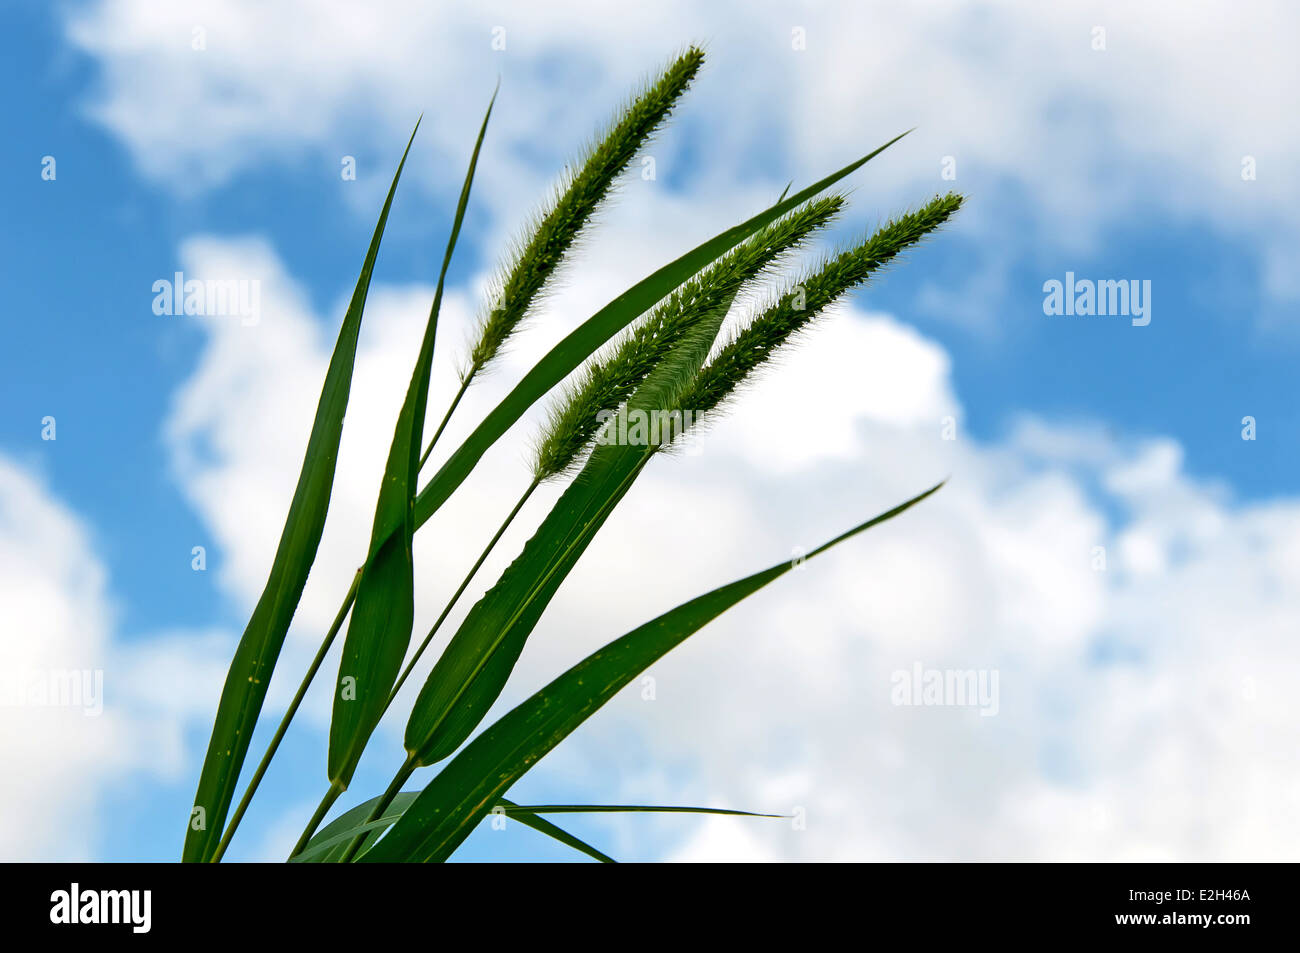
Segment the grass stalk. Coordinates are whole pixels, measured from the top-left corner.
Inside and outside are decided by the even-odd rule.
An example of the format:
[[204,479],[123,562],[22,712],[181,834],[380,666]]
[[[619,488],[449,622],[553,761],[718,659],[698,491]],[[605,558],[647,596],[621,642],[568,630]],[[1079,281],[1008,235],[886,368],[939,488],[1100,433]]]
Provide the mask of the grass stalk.
[[411,658],[392,689],[385,710],[391,705],[422,655],[453,608],[489,555],[533,493],[540,485],[542,481],[535,478],[529,485],[474,563]]
[[[432,723],[425,727],[423,733],[426,741],[408,750],[419,765],[429,765],[446,754],[426,759],[428,739],[435,737],[450,715],[466,696],[509,632],[536,598],[542,595],[551,579],[564,569],[569,556],[576,550],[581,551],[601,526],[654,455],[654,448],[648,448],[622,478],[611,495],[605,500],[595,514],[586,520],[577,536],[569,541],[547,565],[543,574],[533,582],[527,594],[502,623],[488,646],[478,654],[472,668],[465,673],[449,702]],[[434,683],[439,673],[436,667],[426,682],[425,690]],[[410,728],[408,724],[408,746]]]
[[[385,713],[395,699],[424,652],[428,647],[453,608],[489,555],[534,492],[540,485],[541,481],[536,479],[531,482],[481,553],[456,590],[407,664],[391,691],[384,709]],[[396,789],[390,791],[386,798],[365,822],[365,824],[378,818],[397,793]],[[328,642],[323,644],[311,671],[299,691],[301,696],[320,663],[328,646]],[[294,855],[303,849],[323,817],[314,817],[310,834],[295,847]],[[412,764],[410,769],[397,781],[398,787],[407,779],[416,765]],[[256,780],[260,780],[260,773],[269,762],[272,751],[268,751]],[[281,725],[281,730],[277,734],[277,742],[292,715],[291,711]],[[345,613],[341,613],[332,630],[335,635]],[[241,803],[240,815],[251,795],[251,790],[245,797],[245,802]],[[354,851],[359,840],[349,850],[349,859]],[[356,581],[354,580],[352,593],[355,593]],[[358,580],[360,575],[360,570],[358,570]],[[295,701],[301,701],[299,696]]]
[[310,685],[341,628],[355,598],[362,569],[358,569],[342,605],[321,644],[293,699],[281,720],[223,835],[211,859],[213,863],[220,862],[278,748]]
[[[398,770],[384,793],[363,823],[369,823],[381,817],[418,765],[413,756],[409,756]],[[355,837],[349,845],[340,862],[347,863],[352,861],[367,835],[363,832]]]
[[[826,226],[842,208],[845,199],[837,195],[809,202],[766,228],[687,282],[665,299],[617,345],[606,359],[593,361],[551,409],[547,425],[536,447],[534,474],[540,481],[566,473],[576,466],[598,431],[601,411],[614,411],[627,400],[658,365],[709,317],[729,308],[740,290],[776,261],[804,244],[813,233]],[[710,335],[706,348],[713,343]]]
[[328,789],[291,852],[289,856],[289,860],[305,849],[322,821],[339,796],[345,791],[346,787],[338,783],[332,783]]
[[419,461],[417,471],[423,468],[433,450],[468,388],[470,382],[465,379],[461,384],[456,394]]
[[729,400],[754,371],[837,300],[943,224],[962,206],[962,196],[951,193],[937,197],[916,211],[900,215],[864,240],[827,260],[731,338],[681,395],[681,406],[696,411],[697,417],[710,413]]

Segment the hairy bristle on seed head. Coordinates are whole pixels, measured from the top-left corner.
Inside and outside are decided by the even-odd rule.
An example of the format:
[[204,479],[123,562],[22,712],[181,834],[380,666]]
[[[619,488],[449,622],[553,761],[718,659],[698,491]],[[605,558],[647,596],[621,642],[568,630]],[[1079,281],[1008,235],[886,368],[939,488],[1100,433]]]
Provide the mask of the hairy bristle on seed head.
[[[844,204],[842,196],[834,195],[808,203],[766,227],[675,290],[623,339],[608,356],[591,361],[576,382],[567,388],[552,409],[537,446],[534,475],[540,481],[568,472],[580,459],[601,426],[603,413],[619,409],[674,349],[683,346],[693,331],[711,317],[720,319],[730,307],[737,293],[781,256],[796,249],[834,217]],[[707,341],[690,343],[708,350],[713,340],[711,332]]]
[[461,380],[466,384],[496,357],[519,326],[618,177],[652,135],[662,125],[703,64],[703,52],[692,46],[621,110],[611,126],[564,175],[564,184],[546,210],[537,215],[526,240],[521,240],[502,273],[485,314],[481,317]]
[[727,402],[755,371],[842,295],[859,285],[902,252],[944,224],[960,207],[964,198],[954,192],[933,199],[918,210],[901,215],[864,240],[829,259],[801,281],[787,289],[776,301],[733,336],[682,391],[679,407],[692,411],[691,420],[698,421]]

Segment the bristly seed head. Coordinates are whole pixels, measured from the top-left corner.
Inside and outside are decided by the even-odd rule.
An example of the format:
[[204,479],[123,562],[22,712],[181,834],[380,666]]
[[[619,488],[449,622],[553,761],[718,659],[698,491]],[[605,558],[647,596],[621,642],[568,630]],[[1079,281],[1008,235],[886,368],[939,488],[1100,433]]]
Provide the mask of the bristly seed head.
[[[825,226],[844,205],[843,197],[835,195],[808,203],[757,233],[675,290],[624,338],[608,358],[591,361],[576,384],[569,387],[553,407],[537,448],[534,475],[540,481],[565,473],[574,466],[601,426],[601,412],[617,410],[649,375],[709,317],[728,310],[738,291],[781,256],[799,247],[815,231]],[[712,336],[702,344],[706,349],[712,342]]]
[[945,223],[960,207],[964,198],[954,192],[937,197],[915,212],[907,213],[890,222],[862,242],[827,260],[818,270],[787,290],[778,300],[734,336],[682,392],[679,407],[693,411],[697,421],[723,404],[754,371],[838,298],[861,283],[896,256]]
[[497,356],[526,314],[622,171],[665,120],[702,65],[704,53],[692,46],[672,63],[660,77],[624,108],[605,136],[588,149],[584,160],[571,166],[566,175],[567,185],[548,211],[538,217],[530,238],[521,244],[503,278],[486,314],[480,320],[478,333],[461,378],[465,385]]

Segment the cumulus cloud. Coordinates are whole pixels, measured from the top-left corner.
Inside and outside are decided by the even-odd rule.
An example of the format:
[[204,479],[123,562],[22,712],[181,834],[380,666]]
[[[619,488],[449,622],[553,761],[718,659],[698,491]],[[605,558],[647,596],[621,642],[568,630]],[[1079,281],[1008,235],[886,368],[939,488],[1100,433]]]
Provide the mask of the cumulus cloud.
[[1131,3],[1115,0],[1082,5],[1015,3],[862,5],[662,2],[649,14],[611,17],[603,4],[581,0],[557,4],[436,4],[412,0],[367,6],[310,0],[265,4],[247,0],[161,5],[139,0],[103,0],[68,10],[66,36],[100,68],[87,113],[121,139],[145,174],[184,192],[201,191],[271,162],[339,165],[342,155],[361,156],[368,201],[386,185],[391,156],[421,111],[437,162],[414,162],[411,175],[449,194],[459,180],[445,169],[458,166],[494,81],[504,80],[492,136],[510,148],[488,150],[479,173],[502,235],[530,208],[540,187],[634,81],[686,42],[706,41],[711,62],[679,120],[689,130],[707,130],[710,149],[736,158],[681,173],[682,138],[671,135],[652,148],[662,175],[703,201],[734,188],[737,167],[742,180],[778,190],[790,176],[806,182],[905,129],[917,128],[907,142],[872,164],[869,195],[917,195],[942,186],[945,167],[974,198],[956,229],[981,236],[981,265],[971,287],[927,296],[935,311],[961,321],[988,321],[972,304],[1003,288],[1010,264],[1028,254],[1088,252],[1109,227],[1126,224],[1135,207],[1206,223],[1254,249],[1266,292],[1293,301],[1296,285],[1280,262],[1294,260],[1297,182],[1283,171],[1300,162],[1300,136],[1288,113],[1299,92],[1288,39],[1300,26],[1300,10],[1285,2]]
[[[951,483],[924,507],[801,574],[785,598],[769,592],[658,669],[659,702],[625,705],[629,725],[641,718],[656,739],[641,748],[643,758],[669,758],[687,736],[693,775],[672,794],[805,813],[807,827],[757,835],[769,858],[1061,860],[1291,859],[1297,846],[1294,814],[1300,779],[1281,754],[1292,744],[1287,686],[1297,677],[1297,656],[1287,630],[1297,617],[1296,500],[1243,507],[1169,466],[1167,441],[1112,448],[1109,462],[1078,477],[1067,461],[1037,461],[1015,439],[994,447],[965,446],[956,455]],[[896,706],[890,677],[914,667],[999,672],[1000,699],[996,717],[968,709]],[[845,497],[851,474],[821,469],[787,507],[765,511],[767,521],[810,520]],[[887,481],[878,472],[916,468],[918,451],[880,431],[871,442],[877,453],[852,464],[868,487]],[[681,859],[727,856],[717,820],[676,848]],[[1126,488],[1095,499],[1080,484],[1113,477]],[[665,689],[680,678],[689,686],[679,694]]]
[[[587,799],[703,803],[791,812],[799,822],[677,819],[609,820],[604,830],[622,856],[687,859],[1294,859],[1299,791],[1286,692],[1295,679],[1300,500],[1242,503],[1226,488],[1187,473],[1177,441],[1027,415],[999,441],[971,440],[945,349],[896,319],[858,305],[842,308],[753,386],[730,416],[710,424],[700,455],[655,461],[578,566],[530,643],[500,710],[616,635],[700,591],[799,553],[947,476],[947,486],[922,506],[794,572],[653,667],[653,702],[630,687],[520,785]],[[484,246],[498,248],[551,175],[634,80],[686,40],[707,39],[711,63],[673,131],[653,145],[659,180],[632,179],[585,254],[582,278],[557,292],[498,370],[476,385],[445,438],[449,448],[552,342],[646,271],[769,202],[790,177],[807,181],[909,126],[921,128],[857,179],[857,206],[939,189],[946,157],[973,198],[952,233],[982,236],[968,287],[921,285],[920,304],[972,323],[987,319],[1014,263],[1091,251],[1105,231],[1141,213],[1211,226],[1257,254],[1266,293],[1293,299],[1294,219],[1300,139],[1287,110],[1298,92],[1287,41],[1300,15],[1290,4],[1163,3],[896,5],[657,4],[652,13],[613,17],[600,4],[484,5],[204,2],[180,6],[104,0],[67,8],[67,36],[99,69],[87,112],[122,141],[145,176],[183,193],[219,188],[253,169],[358,158],[357,207],[370,215],[416,113],[428,113],[408,178],[440,193],[453,188],[489,88],[505,81],[474,202],[493,221]],[[89,850],[57,824],[57,811],[93,809],[97,791],[138,764],[140,732],[155,730],[149,771],[197,770],[175,727],[212,707],[225,659],[208,667],[184,633],[126,645],[115,631],[104,572],[76,519],[23,470],[0,470],[0,538],[16,631],[42,631],[43,640],[5,640],[14,662],[48,666],[65,657],[116,667],[131,703],[96,722],[103,746],[55,713],[41,734],[71,752],[65,763],[43,763],[13,720],[2,741],[32,757],[32,783],[6,788],[1,834],[18,854]],[[320,314],[265,240],[195,236],[180,249],[186,275],[260,280],[261,321],[211,318],[197,368],[176,394],[164,430],[177,484],[214,536],[219,582],[235,606],[250,609],[264,581],[299,466],[341,305]],[[365,321],[329,523],[268,707],[281,707],[363,554],[380,472],[431,294],[429,287],[375,286]],[[496,449],[417,541],[417,632],[432,619],[524,484],[532,417]],[[916,667],[998,673],[998,712],[893,704],[893,676]],[[446,300],[430,412],[440,416],[485,275],[476,275]],[[476,597],[513,556],[558,489],[539,494],[469,592]],[[705,135],[728,162],[689,163],[689,146]],[[315,692],[304,719],[323,729],[326,692]],[[91,780],[61,800],[48,794],[73,775]],[[291,839],[300,822],[285,815],[268,838]],[[396,752],[397,717],[379,739]]]
[[[803,822],[625,820],[608,829],[627,855],[703,859],[987,859],[1282,858],[1294,853],[1300,774],[1282,757],[1292,733],[1285,701],[1298,661],[1286,627],[1300,609],[1300,500],[1248,505],[1185,473],[1174,441],[1115,437],[1094,426],[1027,418],[999,442],[968,439],[943,348],[887,315],[846,307],[830,316],[707,432],[699,453],[655,462],[570,577],[527,649],[499,711],[611,638],[700,591],[797,554],[947,476],[945,489],[903,517],[808,564],[708,628],[652,669],[653,702],[633,685],[523,783],[579,796],[721,804],[794,813]],[[185,245],[187,272],[268,276],[263,320],[255,329],[215,320],[196,374],[177,397],[168,431],[194,505],[219,532],[233,596],[251,605],[275,543],[246,513],[283,514],[311,411],[290,393],[315,395],[330,344],[268,247],[206,238]],[[364,332],[329,526],[302,611],[312,624],[295,651],[305,658],[363,552],[379,470],[427,306],[428,288],[377,288]],[[506,440],[421,535],[417,550],[421,620],[428,622],[527,479],[520,442]],[[891,678],[915,667],[998,673],[998,710],[895,705]],[[457,422],[461,435],[543,346],[529,339]],[[574,288],[550,302],[532,337],[557,336],[587,289]],[[471,591],[476,597],[520,547],[528,529],[516,526]],[[469,322],[471,308],[453,296],[444,331],[453,343]],[[441,383],[448,386],[455,347],[439,352]],[[545,512],[542,500],[525,513],[525,528]]]
[[214,632],[155,633],[143,640],[126,642],[118,628],[107,573],[85,524],[27,468],[0,456],[0,708],[0,758],[7,767],[4,785],[0,785],[0,856],[7,860],[46,859],[83,860],[95,857],[99,834],[97,813],[106,794],[130,776],[174,781],[187,763],[183,732],[194,716],[206,717],[220,684],[224,656],[233,646],[228,635]]

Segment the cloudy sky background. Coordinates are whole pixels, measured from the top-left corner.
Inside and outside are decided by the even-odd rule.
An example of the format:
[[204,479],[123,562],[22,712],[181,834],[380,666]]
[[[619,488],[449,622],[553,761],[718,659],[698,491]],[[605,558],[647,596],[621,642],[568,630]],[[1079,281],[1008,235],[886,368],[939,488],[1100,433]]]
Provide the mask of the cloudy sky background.
[[[455,384],[452,369],[499,254],[570,157],[638,82],[689,41],[705,44],[709,61],[671,127],[650,146],[657,178],[630,175],[527,334],[457,412],[449,447],[560,337],[633,281],[723,228],[913,126],[917,131],[852,177],[852,206],[827,248],[950,186],[970,197],[955,225],[835,312],[709,432],[699,455],[657,461],[593,545],[539,626],[501,703],[503,711],[596,647],[686,598],[810,547],[947,476],[952,482],[921,507],[791,574],[654,666],[655,700],[630,686],[514,789],[514,800],[709,804],[803,815],[804,830],[788,822],[646,816],[579,820],[568,825],[622,859],[1295,859],[1300,839],[1300,774],[1293,688],[1300,673],[1300,515],[1294,363],[1300,354],[1300,133],[1293,51],[1300,11],[1285,2],[1187,3],[659,3],[610,11],[599,3],[498,4],[99,1],[6,4],[0,66],[8,134],[2,162],[4,342],[0,357],[0,665],[4,670],[103,669],[104,713],[0,706],[0,859],[168,859],[177,855],[225,666],[270,565],[331,346],[384,192],[416,115],[425,116],[389,225],[366,315],[329,525],[265,710],[278,719],[365,549],[382,462],[417,347],[463,166],[493,84],[502,82],[440,331],[432,407],[439,416]],[[495,450],[417,541],[417,631],[423,632],[526,481],[531,419]],[[232,859],[282,858],[323,791],[331,659],[233,845]],[[261,280],[261,322],[153,315],[152,282],[174,273]],[[1152,281],[1152,321],[1044,316],[1042,284],[1065,275]],[[915,665],[999,671],[999,712],[893,706],[889,676]],[[464,857],[568,858],[563,849],[516,825],[472,837]],[[364,760],[347,804],[377,793],[400,761],[401,703]],[[538,495],[475,583],[476,596],[514,555],[560,489]],[[207,572],[190,569],[196,545],[208,550]],[[57,440],[40,439],[44,417],[57,419]]]

